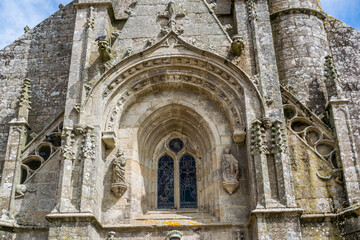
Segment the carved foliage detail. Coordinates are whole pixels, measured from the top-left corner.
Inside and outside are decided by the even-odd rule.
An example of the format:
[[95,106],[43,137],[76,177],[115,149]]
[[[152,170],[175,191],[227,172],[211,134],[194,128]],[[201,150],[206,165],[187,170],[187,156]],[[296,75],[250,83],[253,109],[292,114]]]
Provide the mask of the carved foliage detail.
[[253,155],[262,154],[268,154],[269,152],[267,145],[267,142],[265,128],[262,126],[262,122],[258,120],[256,120],[253,124],[251,130],[251,154]]
[[96,156],[95,151],[95,141],[96,143],[95,134],[94,135],[93,132],[94,128],[89,126],[85,128],[85,131],[84,136],[82,142],[83,143],[82,148],[82,152],[85,159],[87,159],[94,160]]
[[30,106],[31,102],[30,101],[31,96],[30,98],[31,89],[30,91],[31,84],[30,83],[30,79],[26,78],[27,79],[24,79],[23,85],[22,85],[20,93],[19,104],[20,107],[25,107],[29,109],[31,109]]
[[340,84],[338,79],[338,75],[333,58],[331,58],[333,57],[329,55],[325,57],[325,62],[324,67],[326,88],[327,88],[328,95],[329,101],[331,97],[338,97],[339,92],[340,88],[338,88]]
[[62,138],[63,143],[62,152],[64,160],[68,160],[73,161],[75,160],[75,151],[74,147],[75,139],[75,135],[73,132],[72,128],[69,128],[65,127],[63,131]]
[[250,21],[255,20],[256,20],[257,16],[257,14],[255,8],[256,4],[256,0],[248,0],[248,11],[249,19]]
[[275,121],[271,129],[272,133],[271,132],[272,138],[272,147],[271,152],[274,153],[280,153],[285,152],[287,147],[286,140],[286,135],[283,127],[283,123],[280,121]]

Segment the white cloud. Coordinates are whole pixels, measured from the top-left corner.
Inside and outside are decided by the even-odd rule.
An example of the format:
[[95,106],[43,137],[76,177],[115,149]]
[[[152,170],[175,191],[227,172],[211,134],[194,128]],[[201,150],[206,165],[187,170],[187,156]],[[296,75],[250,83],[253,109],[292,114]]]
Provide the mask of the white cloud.
[[21,36],[24,32],[24,28],[27,24],[31,29],[56,11],[59,4],[61,3],[64,5],[70,2],[72,0],[1,0],[0,3],[0,46],[0,50]]

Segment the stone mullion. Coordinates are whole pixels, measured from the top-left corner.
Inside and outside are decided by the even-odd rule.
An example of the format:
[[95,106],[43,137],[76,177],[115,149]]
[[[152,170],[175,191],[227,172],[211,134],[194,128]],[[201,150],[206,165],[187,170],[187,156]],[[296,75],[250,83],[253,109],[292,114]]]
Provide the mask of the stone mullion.
[[350,206],[356,203],[360,202],[360,167],[358,157],[356,152],[355,145],[352,132],[350,122],[349,124],[348,101],[346,100],[330,100],[329,104],[331,108],[332,118],[336,133],[337,141],[339,149],[340,154],[339,155],[341,161],[345,183],[347,198],[349,202]]

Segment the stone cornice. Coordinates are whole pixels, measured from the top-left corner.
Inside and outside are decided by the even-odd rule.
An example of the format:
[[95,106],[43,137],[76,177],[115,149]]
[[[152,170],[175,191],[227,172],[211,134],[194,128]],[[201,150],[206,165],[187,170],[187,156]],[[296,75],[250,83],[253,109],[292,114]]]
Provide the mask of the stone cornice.
[[301,13],[315,16],[322,20],[326,19],[326,15],[322,12],[312,9],[306,8],[287,8],[289,9],[284,9],[270,14],[271,21],[280,16],[289,15],[287,14]]

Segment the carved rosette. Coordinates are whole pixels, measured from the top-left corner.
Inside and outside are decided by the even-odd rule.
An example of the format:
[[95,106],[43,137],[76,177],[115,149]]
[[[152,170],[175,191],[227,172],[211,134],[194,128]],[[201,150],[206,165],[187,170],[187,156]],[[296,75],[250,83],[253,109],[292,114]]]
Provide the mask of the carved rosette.
[[89,159],[94,160],[96,156],[95,151],[95,134],[93,134],[93,132],[94,128],[89,126],[85,128],[84,137],[82,143],[83,143],[82,148],[83,155],[85,159]]
[[264,127],[262,127],[262,122],[258,120],[256,120],[253,124],[252,128],[251,129],[251,154],[253,155],[262,154],[268,154],[269,152],[267,145],[267,142],[266,135]]
[[73,146],[75,142],[74,136],[72,129],[70,128],[65,127],[63,130],[62,137],[62,152],[64,160],[68,160],[73,161],[75,160],[75,151]]
[[272,140],[272,147],[271,152],[274,153],[281,153],[286,151],[286,136],[285,131],[283,127],[283,125],[281,121],[275,121],[271,129],[272,133],[271,132]]
[[125,177],[125,173],[126,159],[125,159],[123,151],[119,149],[115,158],[113,161],[113,171],[111,189],[115,196],[119,197],[119,198],[124,194],[127,189],[127,187]]
[[239,186],[239,179],[238,181],[239,175],[239,169],[238,162],[232,154],[230,154],[230,149],[224,149],[223,159],[222,164],[223,186],[226,191],[231,195]]

